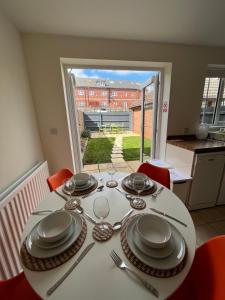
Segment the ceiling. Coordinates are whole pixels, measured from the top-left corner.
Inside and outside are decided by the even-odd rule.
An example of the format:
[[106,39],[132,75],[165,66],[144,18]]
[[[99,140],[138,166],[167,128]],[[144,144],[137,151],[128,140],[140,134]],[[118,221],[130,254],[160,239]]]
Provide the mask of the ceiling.
[[5,13],[13,21],[20,31],[71,35],[87,37],[110,38],[148,41],[185,44],[192,45],[225,46],[225,0],[15,0],[0,0],[0,5]]

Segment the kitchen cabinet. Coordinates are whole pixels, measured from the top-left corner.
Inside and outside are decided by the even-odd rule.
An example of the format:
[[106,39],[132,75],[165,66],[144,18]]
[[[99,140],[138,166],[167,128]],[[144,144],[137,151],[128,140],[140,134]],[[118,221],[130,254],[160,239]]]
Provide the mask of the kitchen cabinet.
[[225,143],[221,143],[207,140],[203,141],[192,140],[188,141],[181,141],[176,140],[172,141],[168,141],[166,149],[166,162],[170,164],[179,171],[193,178],[190,184],[189,192],[185,199],[187,199],[185,203],[189,210],[199,209],[219,205],[225,205]]
[[192,175],[192,182],[188,204],[188,207],[190,210],[202,208],[214,206],[216,205],[218,195],[220,190],[221,180],[223,173],[224,168],[225,156],[221,153],[212,153],[208,154],[200,154],[196,155]]
[[217,205],[224,205],[225,203],[225,168],[224,166],[223,177],[221,181],[221,187],[219,193],[218,199],[217,201]]

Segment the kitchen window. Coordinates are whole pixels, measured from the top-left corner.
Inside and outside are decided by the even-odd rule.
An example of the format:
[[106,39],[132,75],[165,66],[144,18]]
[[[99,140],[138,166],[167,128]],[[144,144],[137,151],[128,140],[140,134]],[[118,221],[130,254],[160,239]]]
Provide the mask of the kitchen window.
[[202,102],[201,111],[200,117],[201,123],[205,123],[209,125],[224,126],[225,126],[225,78],[213,77],[206,77],[205,80]]

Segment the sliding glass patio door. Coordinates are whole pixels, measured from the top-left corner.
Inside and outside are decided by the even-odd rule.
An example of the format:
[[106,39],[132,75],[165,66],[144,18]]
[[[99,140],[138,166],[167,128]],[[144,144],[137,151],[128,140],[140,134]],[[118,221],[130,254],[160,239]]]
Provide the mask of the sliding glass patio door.
[[150,159],[154,159],[156,157],[157,133],[158,114],[159,90],[159,74],[158,72],[142,86],[142,90],[141,113],[141,137],[140,158],[140,162],[144,162]]

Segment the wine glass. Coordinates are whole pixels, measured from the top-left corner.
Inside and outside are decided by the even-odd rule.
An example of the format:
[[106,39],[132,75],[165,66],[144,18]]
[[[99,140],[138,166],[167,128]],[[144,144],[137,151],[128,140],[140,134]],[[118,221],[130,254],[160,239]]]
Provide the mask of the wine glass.
[[72,202],[77,205],[79,205],[78,201],[75,199],[77,198],[73,199],[73,194],[75,190],[76,186],[74,181],[71,177],[70,179],[65,179],[63,183],[64,185],[64,189],[67,195],[69,195],[69,199],[68,201]]
[[110,180],[107,181],[106,184],[108,187],[112,188],[117,186],[118,185],[117,181],[113,179],[113,176],[116,172],[116,170],[112,168],[113,169],[109,169],[108,172],[109,176],[110,174]]
[[138,195],[137,200],[140,199],[140,195],[142,191],[143,193],[144,188],[145,190],[146,182],[142,175],[137,175],[135,176],[134,176],[132,184],[133,188],[137,193]]
[[95,215],[99,220],[100,218],[100,224],[98,225],[100,229],[100,230],[104,231],[105,230],[109,227],[108,223],[102,221],[109,215],[110,210],[109,203],[107,198],[103,196],[101,196],[96,198],[95,198],[93,206],[93,211]]

